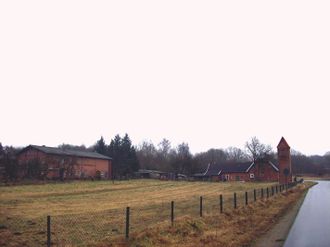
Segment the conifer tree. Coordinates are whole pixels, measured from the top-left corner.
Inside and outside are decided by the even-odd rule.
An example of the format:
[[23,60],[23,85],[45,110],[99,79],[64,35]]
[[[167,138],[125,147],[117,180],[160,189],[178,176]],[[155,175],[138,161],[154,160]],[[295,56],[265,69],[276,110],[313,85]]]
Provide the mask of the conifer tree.
[[107,152],[106,145],[102,136],[101,135],[100,141],[99,139],[95,145],[94,150],[98,153],[105,155],[106,155]]

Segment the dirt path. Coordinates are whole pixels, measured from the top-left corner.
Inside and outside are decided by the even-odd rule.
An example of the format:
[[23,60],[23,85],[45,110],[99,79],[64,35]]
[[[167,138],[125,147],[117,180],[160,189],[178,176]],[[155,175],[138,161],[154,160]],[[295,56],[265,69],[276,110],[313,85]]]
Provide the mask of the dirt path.
[[308,191],[308,189],[303,195],[291,209],[289,209],[287,213],[282,217],[279,220],[274,226],[274,227],[254,242],[251,247],[282,247],[293,223],[296,217],[303,202]]

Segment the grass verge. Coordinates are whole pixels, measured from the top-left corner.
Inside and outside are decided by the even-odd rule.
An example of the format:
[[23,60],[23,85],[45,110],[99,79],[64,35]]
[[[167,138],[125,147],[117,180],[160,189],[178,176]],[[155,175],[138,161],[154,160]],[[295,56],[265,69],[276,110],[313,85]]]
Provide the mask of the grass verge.
[[294,205],[297,200],[303,196],[307,189],[315,184],[307,182],[296,187],[286,192],[277,195],[267,200],[260,200],[254,203],[244,207],[240,207],[235,210],[230,210],[220,215],[206,215],[202,218],[183,217],[177,219],[174,226],[162,225],[151,227],[140,233],[132,234],[129,241],[125,241],[123,238],[119,238],[111,243],[104,243],[96,246],[102,247],[115,246],[134,246],[138,247],[147,246],[212,246],[224,246],[228,247],[243,246],[250,246],[254,240],[269,230],[277,221],[284,214]]

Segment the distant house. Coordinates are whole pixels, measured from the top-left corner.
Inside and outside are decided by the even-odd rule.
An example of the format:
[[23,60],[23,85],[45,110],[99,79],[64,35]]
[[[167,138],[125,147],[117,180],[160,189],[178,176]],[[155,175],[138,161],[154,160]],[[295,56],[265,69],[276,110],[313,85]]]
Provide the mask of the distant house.
[[219,164],[209,164],[206,169],[203,173],[195,174],[195,178],[203,180],[224,181],[261,181],[278,182],[282,184],[292,182],[292,175],[291,162],[290,147],[287,143],[285,139],[282,137],[277,147],[278,151],[278,164],[275,164],[268,160],[263,159],[259,159],[253,162],[226,162]]
[[155,170],[141,169],[138,170],[138,171],[134,173],[136,178],[145,178],[160,179],[162,175],[163,176],[168,175],[166,174],[168,173]]
[[112,177],[111,176],[112,167],[111,158],[95,152],[73,150],[50,147],[33,145],[30,145],[20,151],[17,158],[21,173],[19,177],[24,177],[28,173],[27,166],[33,162],[38,162],[42,167],[46,167],[45,173],[45,177],[50,178],[92,178],[99,177],[107,179]]
[[256,162],[240,162],[238,163],[228,162],[220,164],[209,164],[206,170],[203,175],[203,177],[215,181],[279,181],[279,169],[272,162],[260,160]]
[[148,178],[166,180],[186,180],[187,178],[187,176],[183,174],[172,173],[168,172],[164,172],[155,170],[139,169],[138,172],[136,172],[134,173],[136,178]]

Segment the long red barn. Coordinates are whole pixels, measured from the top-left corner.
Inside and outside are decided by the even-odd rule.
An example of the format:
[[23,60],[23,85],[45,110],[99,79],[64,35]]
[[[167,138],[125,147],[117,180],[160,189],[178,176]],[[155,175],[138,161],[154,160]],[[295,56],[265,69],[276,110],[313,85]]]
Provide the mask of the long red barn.
[[46,176],[48,178],[58,178],[62,177],[73,178],[94,178],[98,176],[106,179],[111,178],[112,165],[110,157],[94,152],[73,150],[50,147],[33,145],[29,145],[18,153],[18,162],[21,168],[21,172],[20,176],[23,177],[27,175],[27,169],[23,169],[27,167],[29,162],[36,162],[47,167]]

